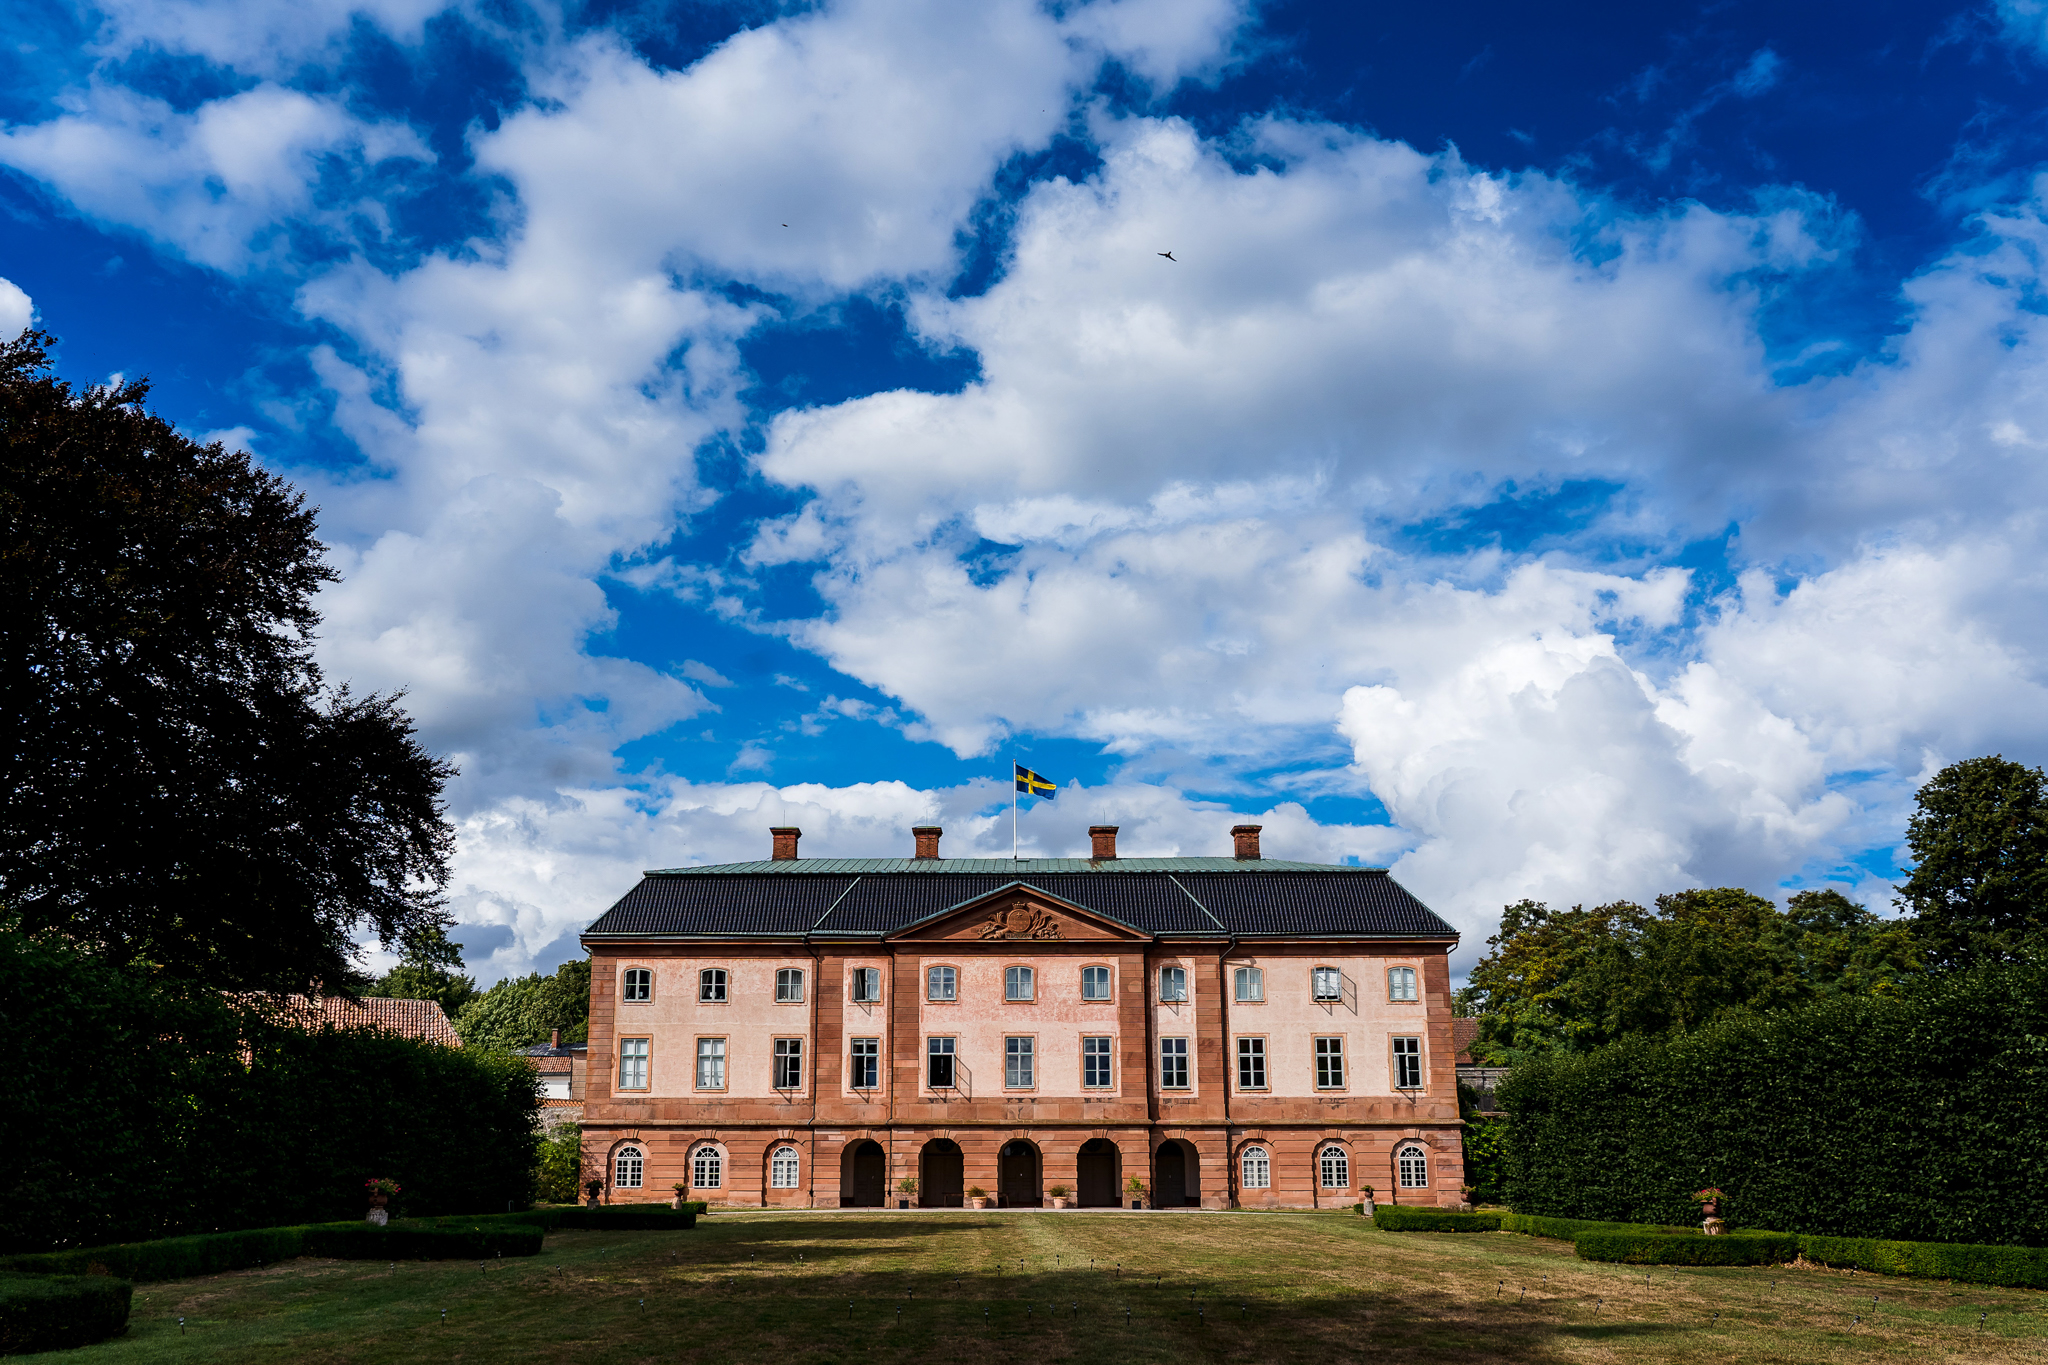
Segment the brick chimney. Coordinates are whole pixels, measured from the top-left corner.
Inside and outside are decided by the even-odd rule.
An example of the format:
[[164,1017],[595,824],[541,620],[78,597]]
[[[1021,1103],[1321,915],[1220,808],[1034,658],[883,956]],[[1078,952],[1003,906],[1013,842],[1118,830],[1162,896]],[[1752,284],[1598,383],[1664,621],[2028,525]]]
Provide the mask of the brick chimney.
[[796,860],[798,856],[798,844],[801,834],[800,827],[772,827],[770,832],[772,837],[772,860],[777,861]]
[[1119,827],[1114,825],[1094,825],[1089,828],[1092,846],[1091,858],[1096,861],[1117,859],[1116,838]]
[[561,1046],[561,1037],[560,1028],[551,1030],[550,1050],[559,1050]]
[[940,858],[939,845],[943,830],[938,826],[920,826],[911,828],[915,841],[915,860],[936,860]]
[[1234,843],[1234,857],[1239,860],[1261,860],[1260,836],[1262,829],[1261,825],[1243,824],[1233,826],[1231,832]]

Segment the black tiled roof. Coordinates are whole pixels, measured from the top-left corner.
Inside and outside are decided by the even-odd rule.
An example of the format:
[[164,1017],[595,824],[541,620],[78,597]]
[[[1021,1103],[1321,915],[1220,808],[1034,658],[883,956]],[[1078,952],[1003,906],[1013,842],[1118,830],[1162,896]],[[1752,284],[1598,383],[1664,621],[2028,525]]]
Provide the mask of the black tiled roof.
[[1179,859],[1175,871],[1082,864],[1079,869],[1035,870],[1028,861],[1015,872],[1000,860],[960,860],[957,869],[901,869],[898,860],[872,860],[876,870],[853,872],[854,860],[835,860],[808,875],[783,862],[769,872],[752,865],[652,872],[585,931],[590,935],[875,937],[890,933],[1012,884],[1026,884],[1149,934],[1333,936],[1455,938],[1457,931],[1380,869],[1282,864],[1253,869],[1221,859]]

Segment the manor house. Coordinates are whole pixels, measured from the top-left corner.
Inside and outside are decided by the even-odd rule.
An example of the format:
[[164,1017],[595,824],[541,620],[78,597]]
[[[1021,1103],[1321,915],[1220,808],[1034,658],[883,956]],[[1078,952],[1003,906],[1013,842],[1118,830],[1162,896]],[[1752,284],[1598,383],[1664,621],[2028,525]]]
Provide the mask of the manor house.
[[616,1201],[667,1200],[677,1184],[713,1204],[803,1207],[957,1207],[975,1186],[997,1207],[1045,1207],[1053,1185],[1081,1206],[1296,1208],[1353,1204],[1371,1186],[1380,1201],[1450,1205],[1461,1201],[1461,1140],[1447,963],[1456,931],[1381,870],[1263,859],[1259,826],[1237,826],[1234,858],[1118,858],[1115,826],[1095,826],[1090,859],[945,859],[937,827],[916,828],[911,859],[800,859],[798,829],[774,829],[771,860],[650,872],[581,936],[593,966],[584,1146]]

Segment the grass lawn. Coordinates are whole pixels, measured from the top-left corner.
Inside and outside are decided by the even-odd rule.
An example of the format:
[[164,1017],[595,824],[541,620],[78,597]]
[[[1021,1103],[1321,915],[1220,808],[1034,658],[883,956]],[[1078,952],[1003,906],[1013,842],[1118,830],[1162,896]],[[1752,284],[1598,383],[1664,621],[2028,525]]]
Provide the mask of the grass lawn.
[[1350,1213],[714,1213],[689,1232],[551,1233],[542,1256],[520,1261],[383,1265],[306,1259],[244,1272],[139,1287],[127,1336],[61,1356],[80,1365],[134,1361],[275,1362],[308,1365],[331,1361],[808,1362],[976,1361],[976,1365],[1224,1361],[1884,1361],[2042,1360],[2048,1344],[2048,1295],[1803,1268],[1661,1268],[1651,1271],[1576,1261],[1568,1243],[1504,1234],[1381,1233]]

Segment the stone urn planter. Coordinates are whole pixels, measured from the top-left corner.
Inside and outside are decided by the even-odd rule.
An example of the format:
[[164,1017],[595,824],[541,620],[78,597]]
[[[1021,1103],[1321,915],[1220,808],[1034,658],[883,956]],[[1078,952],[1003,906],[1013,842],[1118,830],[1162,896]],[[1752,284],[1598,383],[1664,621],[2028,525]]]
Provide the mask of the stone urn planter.
[[1047,1194],[1051,1207],[1056,1210],[1062,1210],[1068,1207],[1069,1188],[1063,1185],[1054,1185],[1047,1190]]
[[969,1197],[967,1201],[970,1208],[977,1211],[986,1210],[988,1203],[987,1197]]
[[1368,1194],[1363,1197],[1360,1206],[1360,1212],[1362,1216],[1369,1219],[1374,1217],[1376,1206],[1373,1196]]
[[1725,1220],[1722,1215],[1721,1205],[1725,1200],[1725,1194],[1716,1187],[1698,1191],[1695,1197],[1701,1206],[1703,1234],[1711,1236],[1722,1235],[1726,1230]]
[[586,1207],[594,1209],[600,1206],[600,1194],[603,1188],[603,1182],[595,1180],[586,1183]]
[[377,1226],[386,1226],[389,1221],[388,1205],[392,1196],[399,1192],[401,1187],[394,1181],[384,1178],[372,1178],[364,1182],[369,1206],[364,1221]]
[[1062,1196],[1050,1196],[1051,1207],[1056,1210],[1065,1210],[1068,1206],[1068,1199]]

